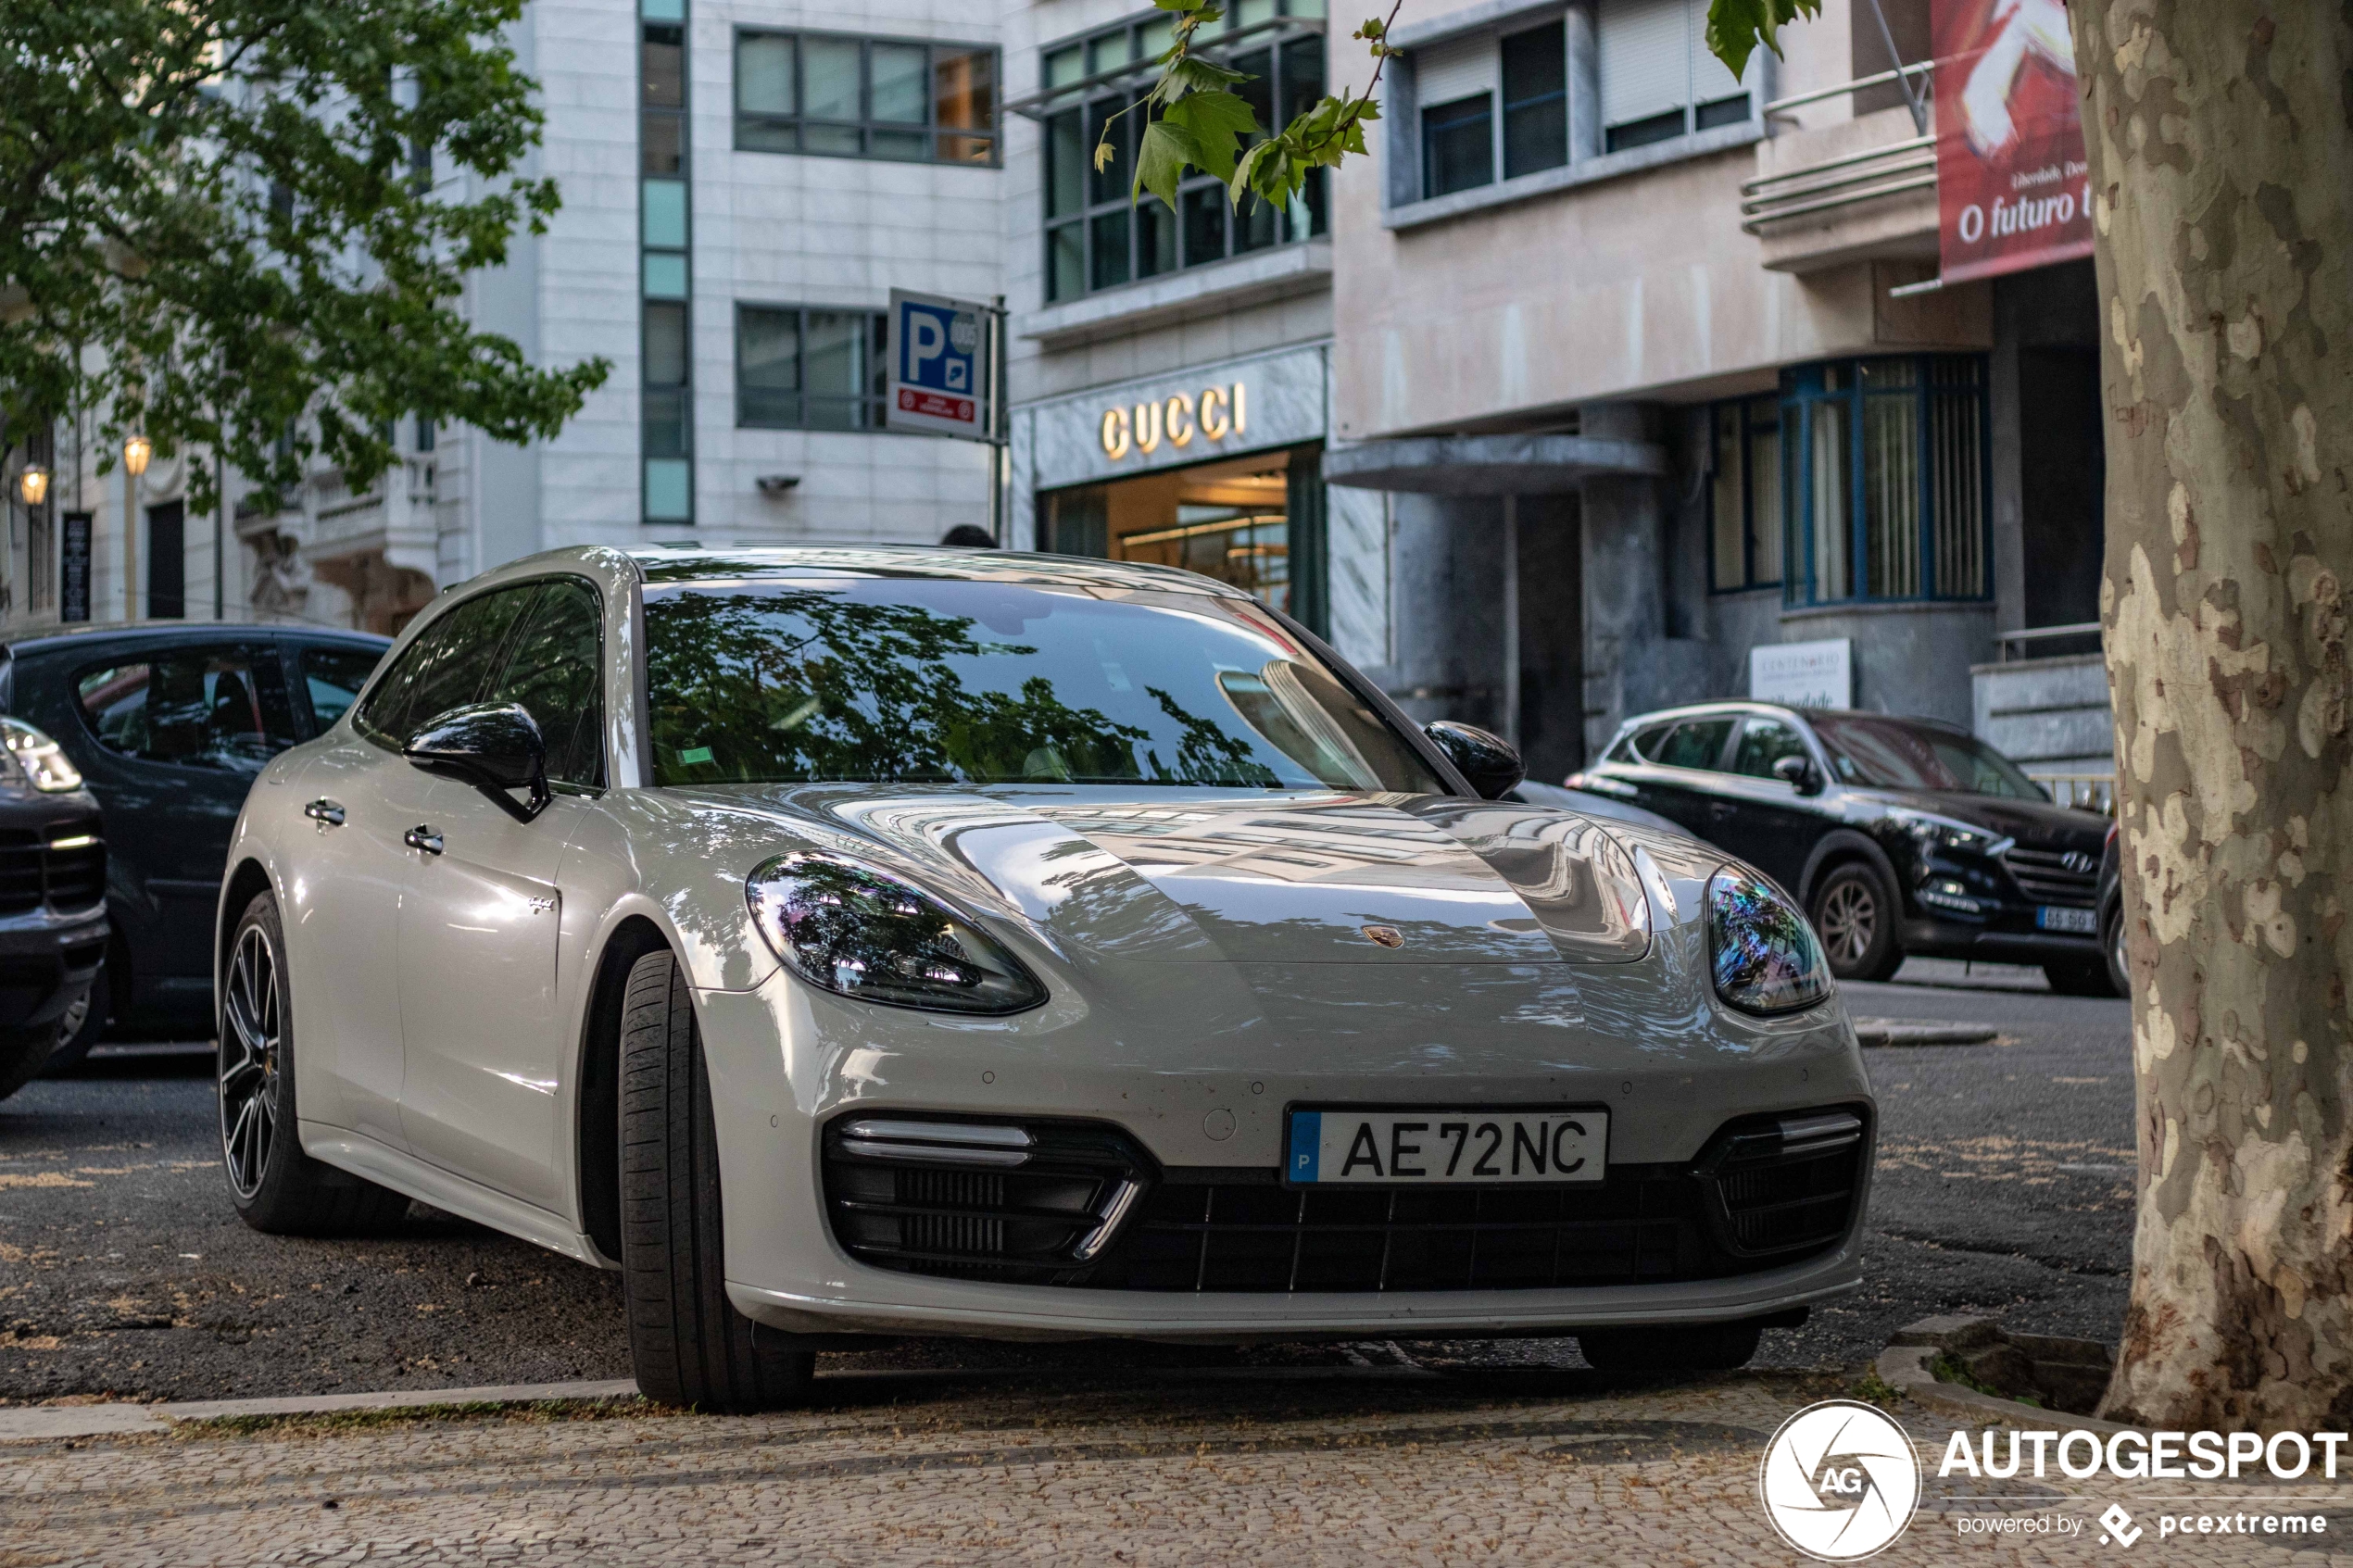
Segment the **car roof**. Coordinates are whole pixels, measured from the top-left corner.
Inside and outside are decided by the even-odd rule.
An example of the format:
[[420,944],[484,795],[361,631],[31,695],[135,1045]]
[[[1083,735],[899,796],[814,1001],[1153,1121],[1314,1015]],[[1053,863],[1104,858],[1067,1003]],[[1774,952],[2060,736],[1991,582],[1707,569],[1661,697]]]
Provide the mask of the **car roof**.
[[658,546],[635,546],[625,550],[649,585],[713,580],[777,579],[806,575],[897,577],[1189,592],[1230,598],[1250,597],[1237,587],[1177,568],[1040,553],[914,546],[801,546],[713,548]]
[[152,620],[131,622],[97,622],[45,629],[0,643],[0,658],[16,658],[30,654],[122,646],[168,646],[210,637],[293,634],[318,641],[345,643],[380,649],[389,646],[391,639],[375,633],[332,627],[247,622]]
[[1753,714],[1795,717],[1808,721],[1848,718],[1918,726],[1964,735],[1971,734],[1965,727],[1929,716],[1903,715],[1858,709],[1801,707],[1730,698],[1653,710],[1623,720],[1618,732],[1689,718]]

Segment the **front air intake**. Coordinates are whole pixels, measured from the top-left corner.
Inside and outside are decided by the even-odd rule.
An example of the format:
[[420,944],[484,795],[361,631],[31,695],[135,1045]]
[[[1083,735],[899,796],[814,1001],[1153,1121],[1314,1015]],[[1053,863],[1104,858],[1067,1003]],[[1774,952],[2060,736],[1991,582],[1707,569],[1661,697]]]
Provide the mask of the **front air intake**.
[[1727,1126],[1711,1143],[1696,1169],[1711,1196],[1710,1207],[1721,1245],[1737,1255],[1753,1257],[1818,1248],[1833,1244],[1848,1233],[1861,1192],[1869,1146],[1868,1115],[1859,1106],[1835,1108],[1745,1119]]

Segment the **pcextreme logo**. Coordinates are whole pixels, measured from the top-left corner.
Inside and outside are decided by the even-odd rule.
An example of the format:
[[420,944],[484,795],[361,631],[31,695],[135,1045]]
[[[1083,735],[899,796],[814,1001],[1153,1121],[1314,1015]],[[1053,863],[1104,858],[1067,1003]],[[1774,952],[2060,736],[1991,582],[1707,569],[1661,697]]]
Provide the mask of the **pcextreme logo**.
[[1789,1546],[1810,1557],[1826,1562],[1852,1562],[1872,1556],[1893,1543],[1910,1523],[1921,1494],[1921,1472],[1909,1437],[1893,1419],[1872,1405],[1831,1399],[1805,1408],[1783,1424],[1768,1443],[1760,1467],[1759,1494],[1768,1520]]

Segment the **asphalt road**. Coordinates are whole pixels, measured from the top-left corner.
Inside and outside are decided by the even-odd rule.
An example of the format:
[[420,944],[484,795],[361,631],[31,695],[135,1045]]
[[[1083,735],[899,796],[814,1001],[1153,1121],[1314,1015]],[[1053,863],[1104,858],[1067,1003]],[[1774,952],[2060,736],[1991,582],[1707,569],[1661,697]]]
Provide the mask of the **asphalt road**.
[[[195,1399],[627,1376],[628,1363],[617,1278],[419,1207],[399,1236],[359,1243],[260,1236],[235,1220],[219,1170],[208,1058],[147,1056],[96,1060],[79,1079],[38,1082],[0,1105],[0,1400],[84,1395]],[[1856,1015],[1992,1023],[2000,1035],[1984,1046],[1879,1047],[1868,1053],[1883,1113],[1866,1289],[1794,1331],[1768,1331],[1758,1364],[1831,1369],[1861,1366],[1899,1325],[1931,1312],[1987,1311],[2018,1329],[2115,1339],[2123,1311],[2132,1223],[2132,1080],[2127,1003],[2053,997],[2020,972],[1961,977],[1960,966],[1913,963],[1894,985],[1849,988]],[[1570,1340],[1206,1350],[1115,1345],[1038,1348],[918,1340],[854,1359],[859,1365],[1066,1367],[1418,1361],[1427,1365],[1579,1365]]]

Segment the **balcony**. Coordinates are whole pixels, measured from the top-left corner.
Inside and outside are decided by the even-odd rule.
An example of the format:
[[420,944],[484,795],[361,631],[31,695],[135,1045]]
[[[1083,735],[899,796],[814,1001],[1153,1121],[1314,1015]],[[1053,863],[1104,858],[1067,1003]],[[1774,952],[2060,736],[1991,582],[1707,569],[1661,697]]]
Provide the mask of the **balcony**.
[[1743,184],[1743,229],[1759,238],[1765,268],[1801,274],[1868,259],[1935,259],[1939,244],[1932,103],[1926,94],[1930,68],[1925,62],[1768,105],[1768,121],[1793,119],[1801,107],[1916,81],[1920,103],[1884,108],[1813,128],[1784,132],[1756,144],[1756,175]]

